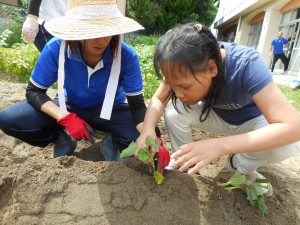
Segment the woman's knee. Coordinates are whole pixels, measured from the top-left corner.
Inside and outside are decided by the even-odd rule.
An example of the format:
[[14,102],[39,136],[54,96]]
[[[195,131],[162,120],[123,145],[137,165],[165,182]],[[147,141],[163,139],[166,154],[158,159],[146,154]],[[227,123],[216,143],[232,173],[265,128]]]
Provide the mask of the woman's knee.
[[6,108],[0,111],[0,129],[3,130],[3,131],[8,129],[12,124],[13,123],[15,123],[14,120],[15,122],[14,118],[14,114],[12,112],[9,108]]

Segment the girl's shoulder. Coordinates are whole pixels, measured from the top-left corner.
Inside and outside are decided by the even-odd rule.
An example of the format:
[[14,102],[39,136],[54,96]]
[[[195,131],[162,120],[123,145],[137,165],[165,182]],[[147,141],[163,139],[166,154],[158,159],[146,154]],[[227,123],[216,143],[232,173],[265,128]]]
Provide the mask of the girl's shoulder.
[[61,42],[61,40],[55,37],[48,42],[47,42],[42,51],[39,58],[43,58],[48,59],[46,58],[58,59],[59,53]]
[[123,51],[131,53],[135,53],[135,51],[133,47],[129,45],[124,42],[121,42],[122,51]]
[[122,51],[122,59],[123,57],[123,56],[127,58],[128,57],[130,58],[138,56],[137,55],[137,54],[133,47],[123,42],[121,43]]
[[223,42],[219,42],[220,47],[222,47],[223,46],[226,52],[226,58],[229,58],[243,60],[247,60],[258,57],[260,55],[258,51],[253,48],[246,46],[240,44]]

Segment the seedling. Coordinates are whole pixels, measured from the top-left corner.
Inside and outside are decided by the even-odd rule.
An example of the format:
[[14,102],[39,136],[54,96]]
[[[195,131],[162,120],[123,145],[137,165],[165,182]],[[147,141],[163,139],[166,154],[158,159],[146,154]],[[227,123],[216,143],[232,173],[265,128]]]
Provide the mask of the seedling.
[[240,173],[239,172],[235,172],[235,174],[225,183],[220,183],[217,185],[221,186],[230,191],[234,189],[242,189],[245,193],[246,191],[247,198],[252,206],[257,207],[259,208],[262,214],[266,214],[268,211],[265,201],[264,193],[266,193],[268,189],[267,185],[265,185],[269,182],[265,179],[256,179],[255,182],[250,183],[252,184],[247,184],[246,181],[246,177]]
[[[157,184],[161,184],[164,180],[165,179],[162,173],[162,171],[158,171],[155,158],[156,152],[158,152],[160,148],[160,139],[154,140],[151,136],[147,136],[146,141],[146,143],[145,143],[147,147],[141,147],[138,152],[138,159],[149,165],[149,168],[150,172],[153,172],[153,176]],[[136,151],[137,147],[137,143],[135,142],[131,142],[128,147],[121,152],[120,157],[124,158],[128,157],[133,156]]]

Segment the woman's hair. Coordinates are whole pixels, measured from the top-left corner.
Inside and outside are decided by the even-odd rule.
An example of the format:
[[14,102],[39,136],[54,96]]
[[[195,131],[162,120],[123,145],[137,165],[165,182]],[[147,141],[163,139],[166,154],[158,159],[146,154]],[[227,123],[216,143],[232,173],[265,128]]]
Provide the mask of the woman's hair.
[[[209,114],[212,108],[217,102],[220,95],[222,86],[224,79],[224,68],[220,51],[220,48],[216,39],[208,28],[196,22],[174,26],[174,28],[170,30],[160,38],[155,48],[154,57],[154,65],[157,77],[163,79],[162,69],[167,64],[174,69],[181,69],[178,67],[183,67],[193,73],[196,79],[195,73],[205,71],[208,60],[214,60],[217,66],[218,70],[217,76],[213,77],[212,84],[205,99],[204,107],[199,118],[201,122],[205,121]],[[171,97],[173,105],[178,112],[176,101],[177,97],[171,87],[164,99]]]
[[[86,49],[86,43],[85,41],[82,45],[80,41],[66,41],[66,45],[68,45],[73,53],[79,58],[79,56],[78,47],[82,46],[82,51],[85,47]],[[109,44],[110,46],[111,56],[114,58],[117,54],[118,46],[119,40],[120,42],[121,36],[119,35],[114,35],[111,40]]]

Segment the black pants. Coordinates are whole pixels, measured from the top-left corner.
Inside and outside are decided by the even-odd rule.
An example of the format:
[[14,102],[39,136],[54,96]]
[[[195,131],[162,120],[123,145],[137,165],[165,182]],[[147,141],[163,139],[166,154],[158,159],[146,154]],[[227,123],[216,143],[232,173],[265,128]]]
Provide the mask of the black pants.
[[282,59],[281,60],[284,65],[284,71],[287,71],[288,65],[288,60],[284,53],[280,54],[274,54],[273,56],[273,60],[271,70],[273,73],[275,65],[278,60],[278,59]]

